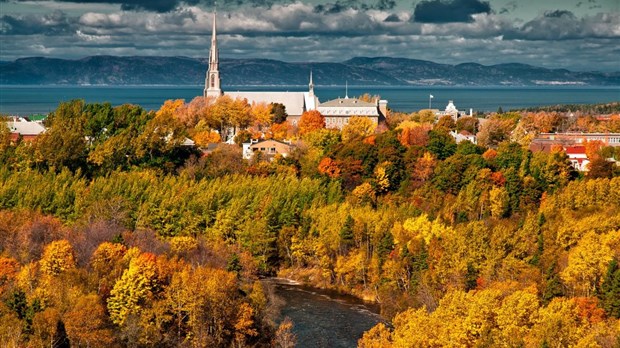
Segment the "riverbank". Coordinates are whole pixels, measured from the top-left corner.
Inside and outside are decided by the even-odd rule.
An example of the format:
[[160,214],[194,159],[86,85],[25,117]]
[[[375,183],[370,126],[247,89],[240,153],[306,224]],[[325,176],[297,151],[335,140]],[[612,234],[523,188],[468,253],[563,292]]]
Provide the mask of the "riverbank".
[[377,300],[377,295],[375,291],[361,288],[353,288],[353,289],[335,284],[330,281],[329,276],[322,274],[320,270],[301,268],[288,268],[286,269],[281,269],[278,273],[278,278],[294,282],[301,285],[320,289],[342,295],[353,296],[367,305],[377,307],[377,313],[380,313],[380,309],[381,307]]

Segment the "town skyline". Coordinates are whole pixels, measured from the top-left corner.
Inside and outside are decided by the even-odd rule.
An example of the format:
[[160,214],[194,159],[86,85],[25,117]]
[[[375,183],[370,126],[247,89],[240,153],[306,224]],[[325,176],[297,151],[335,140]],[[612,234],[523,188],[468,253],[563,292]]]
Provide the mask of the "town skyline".
[[[294,62],[336,62],[359,56],[382,56],[412,58],[450,64],[473,62],[487,65],[515,62],[550,68],[563,68],[579,71],[619,71],[620,67],[615,58],[620,51],[620,13],[618,2],[613,0],[551,1],[540,4],[533,1],[467,0],[405,2],[385,0],[371,1],[295,1],[245,0],[218,3],[218,30],[221,58],[263,58]],[[10,60],[30,56],[77,58],[91,55],[208,57],[214,2],[209,0],[166,0],[160,1],[118,0],[23,1],[1,0],[0,35],[3,41],[0,60]]]

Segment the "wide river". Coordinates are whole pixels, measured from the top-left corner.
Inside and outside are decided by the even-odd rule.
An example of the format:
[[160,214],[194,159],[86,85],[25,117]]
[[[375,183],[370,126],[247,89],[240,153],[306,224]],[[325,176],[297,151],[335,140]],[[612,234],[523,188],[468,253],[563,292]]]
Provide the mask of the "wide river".
[[[390,108],[397,111],[410,112],[429,107],[430,100],[433,108],[444,109],[449,100],[453,100],[458,109],[467,111],[471,108],[475,111],[496,111],[500,106],[504,110],[542,105],[607,103],[620,100],[620,87],[585,87],[563,86],[525,87],[441,87],[431,86],[409,87],[359,86],[349,86],[348,95],[352,97],[368,93],[388,100]],[[54,110],[60,102],[75,99],[83,99],[87,102],[109,102],[114,105],[129,103],[139,105],[150,110],[156,110],[168,99],[184,99],[188,101],[202,94],[202,86],[5,86],[0,86],[0,114],[26,115],[37,113],[47,113]],[[259,87],[237,86],[225,86],[223,90],[234,91],[307,91],[307,86]],[[314,91],[322,102],[340,97],[344,97],[346,93],[344,86],[317,86]],[[430,94],[434,97],[431,101]]]
[[358,339],[362,337],[363,333],[383,320],[377,313],[379,307],[366,304],[354,297],[340,294],[334,292],[307,287],[277,278],[272,278],[265,281],[275,285],[275,294],[283,301],[279,314],[279,321],[286,317],[290,318],[294,324],[293,332],[297,337],[297,348],[323,348],[356,347]]

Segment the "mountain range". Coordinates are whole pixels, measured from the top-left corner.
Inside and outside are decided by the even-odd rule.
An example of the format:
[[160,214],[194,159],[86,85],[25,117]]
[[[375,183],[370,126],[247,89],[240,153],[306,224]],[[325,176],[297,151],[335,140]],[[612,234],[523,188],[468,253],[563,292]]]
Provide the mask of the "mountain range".
[[[220,72],[223,86],[253,86],[304,85],[308,83],[309,73],[312,69],[315,85],[343,85],[346,81],[351,85],[405,86],[411,85],[464,86],[518,86],[551,85],[620,86],[620,72],[575,72],[564,69],[550,69],[516,63],[489,65],[466,63],[455,65],[437,63],[429,61],[401,58],[379,57],[358,57],[342,62],[320,62],[294,63],[263,59],[220,59]],[[182,57],[161,57],[139,56],[128,57],[112,56],[92,56],[75,60],[35,57],[0,62],[0,84],[5,85],[203,85],[207,66],[206,59]]]

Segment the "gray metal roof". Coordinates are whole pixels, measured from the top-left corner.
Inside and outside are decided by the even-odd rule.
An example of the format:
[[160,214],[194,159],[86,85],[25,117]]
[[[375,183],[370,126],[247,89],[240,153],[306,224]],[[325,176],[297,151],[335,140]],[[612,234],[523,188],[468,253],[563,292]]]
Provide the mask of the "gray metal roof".
[[29,122],[22,118],[19,118],[14,120],[7,122],[8,127],[11,133],[17,133],[23,135],[38,135],[46,131],[45,127],[40,124],[36,122]]
[[376,107],[376,104],[363,101],[356,98],[339,98],[332,100],[319,104],[319,107]]

